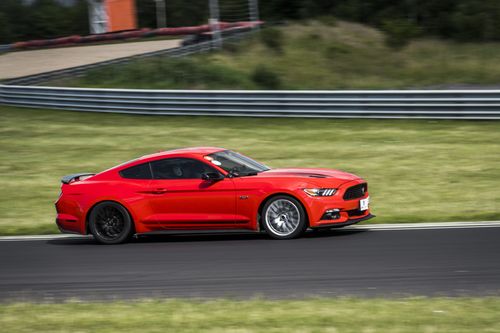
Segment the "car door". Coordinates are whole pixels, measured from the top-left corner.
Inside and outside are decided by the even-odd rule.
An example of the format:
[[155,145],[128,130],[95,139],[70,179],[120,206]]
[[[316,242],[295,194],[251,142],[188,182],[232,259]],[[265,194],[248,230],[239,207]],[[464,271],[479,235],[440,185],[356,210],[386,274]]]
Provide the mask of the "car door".
[[199,160],[187,158],[168,158],[150,162],[153,175],[153,179],[150,184],[150,191],[153,195],[149,203],[154,214],[154,218],[164,229],[219,229],[232,228],[235,223],[236,200],[234,182],[229,178],[223,178],[219,180],[202,180],[202,174],[210,172],[220,173],[209,165]]

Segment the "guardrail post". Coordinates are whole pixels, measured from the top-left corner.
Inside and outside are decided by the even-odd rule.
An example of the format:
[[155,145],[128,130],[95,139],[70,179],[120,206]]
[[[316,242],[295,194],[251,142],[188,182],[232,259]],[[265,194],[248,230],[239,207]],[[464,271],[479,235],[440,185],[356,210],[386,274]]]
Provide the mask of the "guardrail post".
[[209,9],[210,15],[209,24],[211,28],[212,33],[213,47],[216,48],[221,48],[222,46],[222,40],[220,30],[220,22],[219,5],[218,0],[209,0]]
[[[249,2],[249,6],[250,20],[254,22],[260,21],[259,20],[259,13],[258,0],[248,0]],[[255,24],[253,28],[255,30],[259,30],[260,26],[259,24]]]

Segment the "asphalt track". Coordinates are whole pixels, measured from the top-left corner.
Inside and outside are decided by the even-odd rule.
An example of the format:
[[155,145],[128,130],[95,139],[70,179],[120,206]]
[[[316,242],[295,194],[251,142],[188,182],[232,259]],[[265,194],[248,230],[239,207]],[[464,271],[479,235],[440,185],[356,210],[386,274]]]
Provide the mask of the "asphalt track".
[[344,229],[307,233],[303,238],[287,241],[276,241],[259,234],[197,235],[174,235],[140,238],[128,244],[116,246],[97,245],[91,238],[19,239],[15,241],[0,241],[0,300],[63,299],[122,299],[150,297],[218,297],[241,298],[251,297],[288,298],[315,296],[387,296],[392,297],[417,295],[444,296],[500,295],[500,223],[496,226],[477,228],[449,228],[367,229]]

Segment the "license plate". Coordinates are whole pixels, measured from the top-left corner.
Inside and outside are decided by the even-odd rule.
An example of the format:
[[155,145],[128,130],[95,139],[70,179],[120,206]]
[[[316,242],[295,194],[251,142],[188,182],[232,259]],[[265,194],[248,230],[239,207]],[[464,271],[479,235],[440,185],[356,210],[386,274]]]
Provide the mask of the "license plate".
[[364,199],[361,199],[359,202],[360,206],[360,210],[363,211],[367,210],[369,207],[369,197],[368,197]]

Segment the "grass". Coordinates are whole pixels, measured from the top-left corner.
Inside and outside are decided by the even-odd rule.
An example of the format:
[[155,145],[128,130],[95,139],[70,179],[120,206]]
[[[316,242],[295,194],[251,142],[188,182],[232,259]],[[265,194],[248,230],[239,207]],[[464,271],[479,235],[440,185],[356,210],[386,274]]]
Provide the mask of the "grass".
[[204,117],[162,117],[83,113],[63,111],[26,109],[0,106],[0,209],[0,235],[56,232],[53,203],[58,196],[61,176],[77,172],[97,172],[139,156],[157,151],[179,147],[207,145],[224,147],[242,152],[273,167],[315,167],[336,168],[352,172],[365,178],[369,182],[374,213],[379,216],[372,223],[496,220],[500,219],[500,122],[463,121],[278,119]]
[[[57,85],[97,87],[216,89],[382,89],[413,88],[460,84],[483,85],[497,85],[500,74],[500,43],[463,43],[434,39],[416,39],[407,46],[399,49],[390,48],[386,44],[386,36],[376,29],[358,24],[340,21],[332,25],[327,20],[294,22],[278,28],[267,28],[259,35],[237,44],[228,44],[223,51],[183,59],[149,58],[122,65],[109,66],[89,72],[81,78],[52,82]],[[263,67],[272,79],[268,82],[258,79]],[[278,80],[279,84],[269,84]]]
[[96,303],[71,302],[59,304],[37,304],[21,303],[0,305],[0,324],[4,332],[110,332],[121,331],[146,333],[151,332],[318,332],[340,333],[345,332],[393,332],[408,333],[427,332],[453,333],[470,332],[500,332],[500,322],[497,317],[500,312],[500,298],[422,298],[400,299],[367,299],[339,298],[335,299],[286,300],[275,301],[258,299],[246,301],[221,300],[205,301],[182,301],[178,300]]

